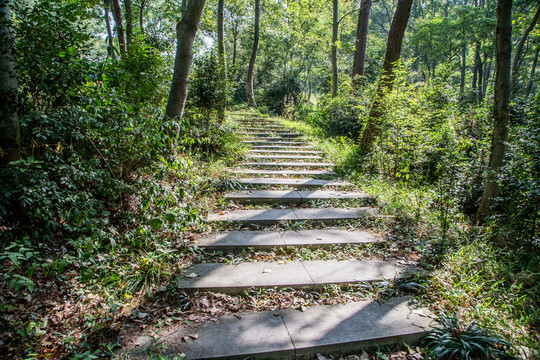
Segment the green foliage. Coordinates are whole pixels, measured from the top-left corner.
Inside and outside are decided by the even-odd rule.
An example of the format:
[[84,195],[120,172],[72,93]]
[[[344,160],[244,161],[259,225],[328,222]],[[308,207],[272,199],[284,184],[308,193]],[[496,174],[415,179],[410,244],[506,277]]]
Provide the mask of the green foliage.
[[89,70],[89,62],[87,58],[90,48],[90,34],[86,31],[84,19],[88,18],[88,14],[84,6],[76,2],[67,2],[61,3],[50,1],[24,2],[13,2],[13,9],[16,41],[17,67],[20,91],[25,105],[29,108],[36,108],[44,110],[65,105],[78,96],[77,90],[84,82]]
[[262,99],[261,104],[267,107],[273,115],[284,115],[287,106],[296,106],[301,100],[301,83],[293,76],[285,76],[276,79],[262,90]]
[[224,75],[224,66],[220,62],[217,54],[213,51],[210,51],[194,59],[189,92],[190,96],[188,98],[187,108],[196,108],[202,115],[204,120],[208,126],[213,113],[226,106],[228,94],[228,88],[230,88]]
[[482,358],[491,359],[508,359],[512,358],[505,350],[511,345],[503,339],[482,328],[477,324],[473,322],[467,325],[461,324],[456,314],[449,316],[442,314],[437,321],[441,325],[430,332],[424,340],[428,350],[428,357],[432,359],[450,359],[470,360]]
[[334,98],[326,95],[318,104],[318,116],[314,119],[315,123],[325,130],[329,135],[336,136],[345,136],[353,139],[357,139],[363,128],[363,121],[366,110],[362,103],[355,96],[348,94],[341,94]]

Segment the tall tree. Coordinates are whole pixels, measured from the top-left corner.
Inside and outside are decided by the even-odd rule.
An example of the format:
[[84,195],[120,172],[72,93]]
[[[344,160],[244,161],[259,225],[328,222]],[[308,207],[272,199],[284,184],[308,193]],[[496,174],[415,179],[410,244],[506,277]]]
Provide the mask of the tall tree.
[[357,26],[357,30],[356,37],[354,59],[352,75],[354,79],[355,76],[364,76],[365,59],[366,53],[367,37],[368,33],[370,12],[371,12],[372,0],[362,0],[361,2],[360,9]]
[[528,84],[526,92],[526,95],[529,96],[531,92],[535,76],[537,64],[540,51],[540,44],[537,44],[536,47],[532,65]]
[[338,32],[339,22],[338,18],[339,10],[339,0],[333,0],[333,13],[332,32],[331,55],[332,80],[332,97],[336,97],[338,90],[338,76],[337,53],[337,48]]
[[120,0],[111,0],[113,12],[113,16],[116,24],[116,28],[118,41],[121,55],[126,53],[126,40],[125,36],[123,20],[122,15],[122,10]]
[[[218,0],[217,16],[218,44],[218,54],[220,65],[221,75],[224,81],[226,87],[227,78],[226,65],[225,59],[224,38],[224,0]],[[222,107],[218,111],[218,119],[222,122],[225,118],[226,109],[225,102],[223,102]]]
[[510,114],[510,109],[509,104],[511,84],[512,14],[512,0],[498,0],[497,9],[496,47],[495,70],[494,120],[490,157],[487,174],[487,179],[480,205],[476,215],[477,221],[482,222],[490,212],[493,203],[493,199],[497,197],[499,193],[499,187],[497,179],[500,169],[503,164],[506,152],[506,142],[508,138],[508,125]]
[[13,56],[13,34],[11,25],[10,0],[1,0],[0,3],[0,166],[4,166],[8,164],[12,161],[20,159],[21,155],[20,148],[20,134],[17,108],[17,103],[18,83],[15,71],[15,60]]
[[254,71],[255,64],[257,56],[259,41],[259,33],[260,11],[260,0],[255,0],[255,12],[254,35],[253,44],[251,56],[248,69],[247,82],[247,89],[248,105],[253,107],[256,106],[254,95],[253,83]]
[[126,23],[126,38],[127,46],[129,46],[132,44],[133,34],[133,11],[132,0],[124,0],[125,9]]
[[380,130],[380,119],[383,114],[384,108],[383,102],[385,94],[392,89],[395,78],[395,68],[400,57],[401,53],[403,37],[407,26],[411,11],[413,0],[398,0],[397,6],[388,35],[385,57],[382,73],[375,99],[370,112],[366,126],[363,132],[360,147],[365,154],[370,151],[374,141],[378,135]]
[[114,51],[113,40],[113,35],[110,23],[110,18],[109,14],[110,2],[109,0],[104,0],[104,17],[106,25],[107,34],[108,48],[108,52],[114,61],[116,55]]
[[[174,70],[166,111],[166,116],[170,118],[182,118],[187,95],[189,80],[189,76],[193,59],[193,44],[198,27],[201,21],[203,11],[206,4],[206,0],[189,0],[186,5],[181,21],[176,25],[177,37],[177,46],[175,60]],[[176,129],[178,134],[179,128]]]
[[512,81],[512,87],[515,92],[516,89],[519,67],[521,56],[522,51],[526,40],[529,34],[534,28],[537,23],[540,16],[540,3],[536,12],[530,24],[525,30],[517,44],[512,65],[511,75]]

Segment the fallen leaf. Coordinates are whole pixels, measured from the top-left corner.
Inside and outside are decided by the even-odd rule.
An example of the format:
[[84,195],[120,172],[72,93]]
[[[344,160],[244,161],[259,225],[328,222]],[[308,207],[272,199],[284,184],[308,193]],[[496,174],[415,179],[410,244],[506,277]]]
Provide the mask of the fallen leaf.
[[264,269],[262,273],[266,273],[271,274],[272,272],[272,270],[267,268],[268,269]]
[[226,214],[222,211],[218,213],[220,214],[218,215],[224,215]]
[[188,342],[189,338],[188,336],[183,336],[182,339],[182,341],[187,342]]
[[278,265],[282,265],[285,264],[285,261],[281,260],[279,262],[278,260]]
[[324,356],[319,353],[316,354],[318,360],[328,360],[328,358]]
[[193,339],[197,339],[199,338],[199,334],[188,334],[189,337]]
[[184,276],[187,276],[185,277],[191,278],[195,278],[199,276],[195,273],[193,272]]

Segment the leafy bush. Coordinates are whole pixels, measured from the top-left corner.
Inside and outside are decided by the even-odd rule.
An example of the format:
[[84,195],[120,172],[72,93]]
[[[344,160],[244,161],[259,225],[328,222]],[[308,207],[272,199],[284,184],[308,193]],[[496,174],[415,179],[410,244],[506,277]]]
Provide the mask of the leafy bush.
[[286,75],[280,78],[279,78],[263,89],[262,96],[261,105],[268,107],[271,113],[278,115],[283,115],[287,106],[295,106],[300,102],[301,86],[299,80],[295,77]]
[[353,96],[345,93],[334,98],[327,96],[322,99],[318,105],[319,114],[316,123],[327,132],[330,136],[346,136],[352,139],[357,139],[363,128],[363,121],[366,109],[358,99]]

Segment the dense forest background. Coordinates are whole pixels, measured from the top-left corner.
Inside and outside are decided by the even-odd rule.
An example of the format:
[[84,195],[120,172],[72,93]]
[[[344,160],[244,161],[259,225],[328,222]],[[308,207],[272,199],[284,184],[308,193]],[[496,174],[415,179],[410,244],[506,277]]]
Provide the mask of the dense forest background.
[[[1,328],[0,354],[14,358],[95,358],[110,355],[115,347],[112,340],[133,304],[153,300],[175,275],[178,261],[201,254],[186,246],[192,234],[210,230],[204,215],[219,201],[215,194],[236,186],[223,169],[243,154],[233,120],[223,112],[241,109],[284,118],[284,122],[319,139],[339,164],[341,175],[349,177],[380,198],[382,212],[394,217],[392,227],[405,247],[421,255],[434,275],[421,279],[423,295],[441,312],[454,314],[465,322],[478,321],[510,341],[517,356],[537,358],[540,322],[540,97],[537,65],[540,49],[539,2],[528,0],[512,1],[512,49],[506,55],[511,63],[509,132],[503,166],[494,174],[488,171],[493,132],[497,13],[495,0],[415,0],[412,6],[390,88],[379,91],[387,43],[398,1],[229,0],[221,1],[110,0],[2,1],[2,107],[9,99],[17,110],[2,113],[0,189]],[[186,103],[181,113],[165,116],[175,62],[177,38],[198,6],[202,15],[194,40],[192,66]],[[370,5],[364,67],[352,77],[361,7]],[[488,211],[477,216],[487,177],[492,176],[499,190]],[[373,118],[374,104],[379,104],[378,133],[367,148],[361,141],[367,122]],[[223,6],[223,46],[220,51],[219,12]],[[253,49],[256,12],[259,19],[257,52]]]

